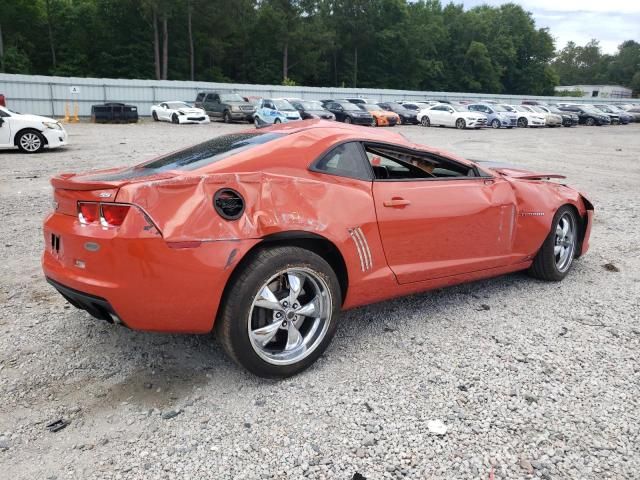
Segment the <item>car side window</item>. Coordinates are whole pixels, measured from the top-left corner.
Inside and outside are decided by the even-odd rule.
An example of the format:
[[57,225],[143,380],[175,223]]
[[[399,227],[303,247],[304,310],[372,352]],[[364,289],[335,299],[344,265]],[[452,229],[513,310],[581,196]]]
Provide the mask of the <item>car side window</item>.
[[212,102],[214,98],[214,95],[212,94],[207,94],[206,98],[205,99],[206,102]]
[[358,142],[348,142],[337,146],[317,160],[311,167],[312,170],[329,174],[369,181],[373,180],[371,170],[364,156],[361,144]]
[[199,92],[196,98],[196,102],[202,102],[205,97],[205,93],[201,92],[200,94]]
[[475,169],[446,158],[387,146],[365,145],[365,151],[376,180],[389,181],[404,181],[409,180],[466,178],[478,176]]
[[216,103],[220,103],[220,96],[217,94],[216,93],[213,97],[213,101]]

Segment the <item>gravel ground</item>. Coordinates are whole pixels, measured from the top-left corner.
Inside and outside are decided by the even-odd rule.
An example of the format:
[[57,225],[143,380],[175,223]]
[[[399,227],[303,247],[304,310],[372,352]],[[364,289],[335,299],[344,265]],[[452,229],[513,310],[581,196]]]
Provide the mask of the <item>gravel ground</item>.
[[[0,470],[6,479],[221,479],[296,478],[331,479],[382,478],[441,479],[587,479],[640,478],[639,429],[640,260],[640,125],[543,130],[458,131],[453,129],[394,127],[412,139],[474,158],[506,161],[566,174],[571,184],[587,193],[597,208],[590,253],[575,263],[571,273],[561,284],[543,283],[518,274],[408,297],[343,313],[338,334],[325,355],[309,370],[294,378],[277,382],[256,379],[231,363],[210,336],[176,336],[134,332],[95,320],[69,305],[45,283],[40,269],[41,223],[52,202],[48,179],[53,173],[135,163],[219,133],[247,128],[239,125],[180,126],[145,123],[134,125],[69,125],[71,146],[63,150],[28,156],[12,152],[0,152]],[[60,417],[70,424],[54,434],[44,427]]]

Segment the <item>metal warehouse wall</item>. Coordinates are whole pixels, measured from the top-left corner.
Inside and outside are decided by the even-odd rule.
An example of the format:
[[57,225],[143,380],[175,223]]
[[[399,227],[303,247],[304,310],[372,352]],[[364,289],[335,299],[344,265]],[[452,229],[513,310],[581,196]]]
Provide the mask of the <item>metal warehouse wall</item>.
[[[80,116],[90,116],[91,105],[106,102],[121,102],[137,105],[140,115],[150,115],[150,106],[155,103],[168,100],[181,100],[193,102],[198,91],[205,90],[236,92],[244,96],[277,97],[293,97],[309,99],[319,99],[353,97],[359,96],[391,101],[402,100],[444,99],[453,100],[499,100],[505,103],[519,103],[523,100],[534,100],[554,102],[563,101],[587,103],[602,102],[604,99],[573,97],[552,97],[509,95],[500,95],[454,92],[440,92],[374,89],[333,88],[329,87],[296,87],[181,81],[171,81],[85,78],[0,74],[0,92],[6,96],[9,107],[20,112],[59,117],[64,116],[66,102],[78,102]],[[606,99],[610,103],[624,103],[623,100]],[[72,93],[73,86],[78,93]]]

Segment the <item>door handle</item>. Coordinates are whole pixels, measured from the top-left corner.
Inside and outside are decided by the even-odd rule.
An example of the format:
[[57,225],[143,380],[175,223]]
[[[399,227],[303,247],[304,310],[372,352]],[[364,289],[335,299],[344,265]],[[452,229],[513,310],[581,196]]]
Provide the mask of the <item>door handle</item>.
[[410,205],[411,201],[404,199],[400,197],[392,197],[392,199],[390,200],[384,201],[383,204],[385,207],[389,207],[393,208],[404,207]]

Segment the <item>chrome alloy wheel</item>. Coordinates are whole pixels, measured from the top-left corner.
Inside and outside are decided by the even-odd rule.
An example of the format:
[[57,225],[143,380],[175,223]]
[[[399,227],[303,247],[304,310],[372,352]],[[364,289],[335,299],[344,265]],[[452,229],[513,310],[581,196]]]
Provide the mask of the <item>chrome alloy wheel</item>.
[[299,362],[313,352],[324,339],[331,321],[332,300],[330,291],[324,279],[311,269],[297,267],[287,269],[274,275],[262,286],[253,300],[248,317],[248,331],[251,344],[255,352],[266,362],[276,365],[287,365]]
[[562,273],[568,270],[573,260],[576,246],[576,226],[574,217],[569,213],[564,213],[559,220],[556,228],[554,246],[554,255],[558,271]]
[[29,132],[22,135],[20,139],[20,146],[26,151],[31,152],[35,152],[41,148],[42,143],[40,138],[37,134]]

